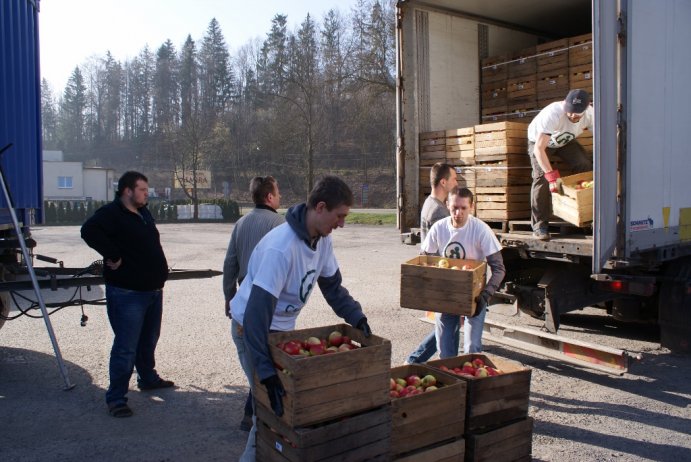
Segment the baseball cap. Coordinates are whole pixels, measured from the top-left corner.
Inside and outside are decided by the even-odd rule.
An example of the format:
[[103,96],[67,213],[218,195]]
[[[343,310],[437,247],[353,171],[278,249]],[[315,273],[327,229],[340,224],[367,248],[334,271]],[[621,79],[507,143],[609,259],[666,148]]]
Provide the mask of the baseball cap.
[[569,91],[564,102],[564,108],[565,112],[570,113],[574,113],[579,114],[585,112],[590,102],[590,96],[586,90],[579,89]]

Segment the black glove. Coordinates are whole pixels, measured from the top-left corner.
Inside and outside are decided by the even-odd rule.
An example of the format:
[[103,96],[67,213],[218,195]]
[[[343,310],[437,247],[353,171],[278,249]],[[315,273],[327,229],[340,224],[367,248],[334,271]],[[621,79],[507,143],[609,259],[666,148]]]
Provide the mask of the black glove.
[[364,317],[357,323],[356,328],[363,331],[364,335],[366,338],[370,337],[371,333],[371,329],[367,322],[367,319],[368,318]]
[[279,375],[271,375],[260,382],[266,387],[272,409],[277,416],[282,416],[284,412],[282,398],[285,394],[284,388],[278,376]]
[[482,291],[475,299],[476,304],[476,308],[475,313],[470,317],[475,317],[481,314],[487,307],[490,299],[491,299],[491,295],[486,291]]

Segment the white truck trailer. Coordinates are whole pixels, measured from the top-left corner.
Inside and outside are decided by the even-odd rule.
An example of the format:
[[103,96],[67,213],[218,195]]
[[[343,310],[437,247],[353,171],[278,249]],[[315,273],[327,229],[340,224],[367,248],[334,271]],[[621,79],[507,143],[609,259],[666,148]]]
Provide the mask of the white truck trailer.
[[684,134],[691,124],[691,52],[691,2],[684,0],[406,0],[397,3],[397,190],[399,227],[402,233],[418,226],[421,203],[419,133],[472,126],[481,123],[480,96],[481,61],[484,57],[507,54],[548,41],[592,32],[593,62],[593,96],[596,118],[593,136],[593,162],[594,186],[592,227],[576,234],[563,233],[546,242],[534,240],[529,232],[496,231],[504,247],[507,275],[503,290],[516,296],[520,310],[542,317],[549,331],[557,332],[560,314],[590,306],[600,306],[620,320],[659,322],[662,346],[687,353],[691,347],[691,148]]

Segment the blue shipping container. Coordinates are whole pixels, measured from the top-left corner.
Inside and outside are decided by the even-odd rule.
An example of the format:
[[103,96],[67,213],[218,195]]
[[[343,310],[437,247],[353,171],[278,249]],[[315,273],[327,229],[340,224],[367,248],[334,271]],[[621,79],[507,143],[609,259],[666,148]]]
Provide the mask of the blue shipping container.
[[[42,143],[38,24],[39,0],[0,0],[0,150],[11,143],[13,145],[2,154],[2,166],[5,176],[19,220],[27,226],[42,221]],[[0,191],[0,228],[11,222],[7,203]]]

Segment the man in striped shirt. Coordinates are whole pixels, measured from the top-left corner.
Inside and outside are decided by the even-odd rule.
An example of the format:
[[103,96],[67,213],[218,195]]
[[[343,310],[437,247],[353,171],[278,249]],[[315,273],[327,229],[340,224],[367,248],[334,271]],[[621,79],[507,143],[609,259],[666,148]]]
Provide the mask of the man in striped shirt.
[[[233,230],[225,258],[223,272],[223,289],[225,300],[224,311],[226,316],[230,317],[229,302],[235,295],[238,286],[247,274],[248,263],[253,250],[260,240],[272,229],[285,221],[284,217],[276,212],[280,205],[280,196],[278,182],[271,176],[253,178],[250,184],[250,190],[255,208],[237,221]],[[241,421],[240,428],[245,431],[250,431],[252,424],[252,397],[250,392],[247,398],[243,420]]]

